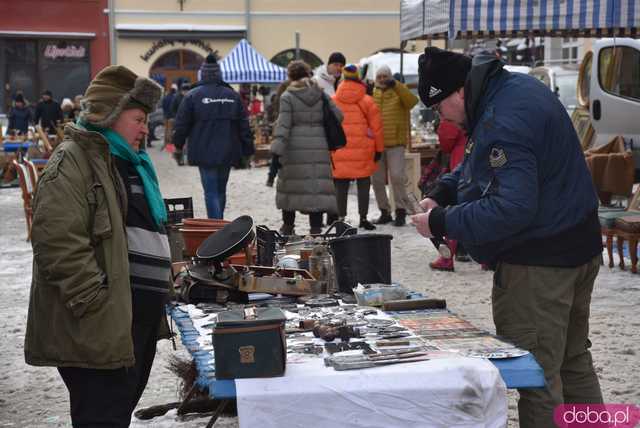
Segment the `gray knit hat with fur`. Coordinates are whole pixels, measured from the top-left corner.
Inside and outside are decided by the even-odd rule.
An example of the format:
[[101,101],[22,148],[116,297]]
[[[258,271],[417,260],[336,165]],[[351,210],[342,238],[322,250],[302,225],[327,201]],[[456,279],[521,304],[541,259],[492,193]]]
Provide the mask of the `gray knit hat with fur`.
[[108,128],[115,122],[122,111],[133,108],[139,108],[148,113],[153,112],[162,96],[163,89],[157,83],[147,78],[139,76],[124,66],[108,66],[99,72],[89,85],[81,102],[80,120],[84,121],[99,127]]

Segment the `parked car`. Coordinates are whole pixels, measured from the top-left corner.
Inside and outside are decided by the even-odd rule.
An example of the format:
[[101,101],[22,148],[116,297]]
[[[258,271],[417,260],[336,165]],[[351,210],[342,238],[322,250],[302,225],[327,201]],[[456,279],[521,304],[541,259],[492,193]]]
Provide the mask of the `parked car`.
[[588,107],[592,126],[595,131],[595,147],[606,143],[616,136],[622,136],[633,151],[636,164],[636,180],[640,182],[640,40],[628,38],[606,38],[594,42],[592,52],[586,54],[591,58],[585,57],[584,75],[582,79],[581,98]]
[[148,138],[149,142],[160,140],[164,140],[164,119],[163,112],[161,108],[160,108],[149,114],[148,121],[149,134]]
[[578,105],[577,94],[577,86],[579,71],[579,64],[563,64],[561,65],[552,65],[536,67],[531,70],[529,74],[539,79],[557,95],[567,111],[570,116]]

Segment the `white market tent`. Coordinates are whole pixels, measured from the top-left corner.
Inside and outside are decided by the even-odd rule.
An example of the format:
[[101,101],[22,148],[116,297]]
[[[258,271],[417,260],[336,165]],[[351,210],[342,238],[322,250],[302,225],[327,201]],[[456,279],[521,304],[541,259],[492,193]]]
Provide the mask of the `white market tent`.
[[517,37],[524,35],[559,37],[600,37],[615,36],[638,37],[640,25],[640,3],[636,0],[434,0],[401,0],[401,40],[447,38]]
[[[401,56],[400,53],[385,53],[381,52],[368,57],[362,58],[359,63],[362,68],[366,64],[368,64],[367,72],[365,77],[371,80],[375,80],[375,74],[382,65],[387,65],[391,70],[392,74],[396,73],[400,73]],[[403,74],[406,76],[418,76],[418,59],[420,55],[411,53],[409,54],[403,54]]]
[[250,45],[246,39],[242,39],[223,59],[220,64],[223,80],[228,83],[279,83],[287,79],[287,73],[286,69],[270,62]]

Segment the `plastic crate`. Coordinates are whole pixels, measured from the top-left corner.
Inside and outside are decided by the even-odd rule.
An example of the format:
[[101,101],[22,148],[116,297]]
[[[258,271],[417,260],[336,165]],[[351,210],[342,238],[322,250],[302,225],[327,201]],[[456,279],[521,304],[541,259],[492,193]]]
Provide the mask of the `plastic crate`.
[[182,198],[164,199],[165,205],[166,206],[168,223],[169,224],[173,225],[181,223],[183,219],[188,218],[193,218],[193,202],[191,197],[186,198]]

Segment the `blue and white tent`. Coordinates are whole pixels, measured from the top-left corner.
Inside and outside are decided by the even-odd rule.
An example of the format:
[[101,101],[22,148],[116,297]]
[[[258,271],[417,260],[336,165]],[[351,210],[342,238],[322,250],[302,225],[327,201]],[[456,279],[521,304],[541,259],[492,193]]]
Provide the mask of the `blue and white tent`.
[[223,79],[226,83],[279,83],[287,79],[287,73],[286,69],[270,62],[260,54],[248,43],[246,39],[242,39],[224,58],[220,63]]
[[640,25],[640,4],[638,0],[401,0],[401,40],[421,38],[451,38],[514,37],[522,35],[560,37],[598,37],[617,36],[638,37]]

